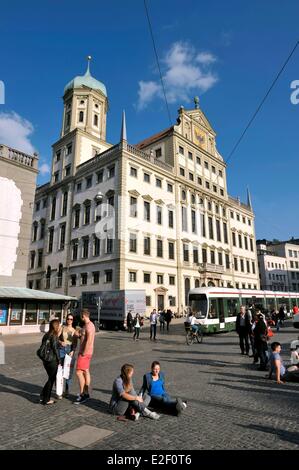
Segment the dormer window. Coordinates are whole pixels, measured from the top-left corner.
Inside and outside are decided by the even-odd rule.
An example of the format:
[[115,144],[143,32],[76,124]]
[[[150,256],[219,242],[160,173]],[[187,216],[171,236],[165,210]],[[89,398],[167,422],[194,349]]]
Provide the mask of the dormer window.
[[81,122],[81,124],[84,120],[84,113],[85,112],[81,111],[79,113],[79,122]]
[[155,150],[155,154],[156,158],[158,158],[162,156],[162,150],[163,149],[159,148]]

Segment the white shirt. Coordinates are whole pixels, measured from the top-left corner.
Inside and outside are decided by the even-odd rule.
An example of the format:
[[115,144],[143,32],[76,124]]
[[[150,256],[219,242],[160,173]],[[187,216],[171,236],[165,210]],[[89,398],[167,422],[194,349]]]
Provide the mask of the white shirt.
[[191,326],[193,326],[195,324],[199,324],[199,323],[198,319],[194,316],[192,316],[191,319],[190,324],[191,322]]

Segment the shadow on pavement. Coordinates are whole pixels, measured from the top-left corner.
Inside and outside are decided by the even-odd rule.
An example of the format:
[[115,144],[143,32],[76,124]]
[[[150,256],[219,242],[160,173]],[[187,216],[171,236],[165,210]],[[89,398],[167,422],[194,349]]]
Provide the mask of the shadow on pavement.
[[281,429],[274,429],[276,428],[266,426],[251,424],[247,426],[242,425],[238,423],[234,423],[235,425],[240,427],[242,428],[251,429],[267,433],[273,434],[279,438],[279,439],[294,443],[299,445],[299,432],[294,432],[288,431]]
[[[43,387],[11,378],[7,377],[0,373],[0,393],[8,393],[20,396],[24,398],[33,403],[39,403],[39,395]],[[15,388],[13,389],[9,387]]]

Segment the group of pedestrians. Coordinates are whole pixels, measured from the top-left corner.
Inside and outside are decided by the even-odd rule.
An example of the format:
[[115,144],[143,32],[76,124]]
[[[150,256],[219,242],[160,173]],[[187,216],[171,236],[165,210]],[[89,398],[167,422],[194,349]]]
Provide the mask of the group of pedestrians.
[[239,341],[241,354],[249,356],[250,346],[252,351],[251,357],[253,357],[253,363],[259,363],[258,370],[263,371],[269,370],[268,378],[275,376],[277,383],[282,383],[286,381],[299,381],[299,355],[297,351],[293,352],[294,362],[288,369],[284,364],[280,355],[281,349],[281,345],[278,341],[271,342],[271,352],[269,352],[268,345],[269,338],[274,336],[272,331],[264,315],[259,310],[258,312],[247,310],[245,306],[241,306],[240,310],[236,320],[236,330],[239,336]]
[[113,385],[112,396],[110,402],[110,409],[113,414],[124,420],[127,419],[138,420],[140,416],[147,417],[156,420],[161,418],[157,411],[165,412],[171,414],[179,416],[187,407],[187,402],[179,398],[171,398],[165,388],[165,376],[161,369],[159,361],[154,361],[151,366],[151,371],[143,375],[143,384],[138,394],[135,390],[132,379],[134,372],[134,366],[130,364],[124,364],[121,369],[120,376],[114,380]]
[[[170,309],[166,310],[161,310],[158,312],[154,308],[150,315],[149,322],[150,320],[150,341],[157,341],[157,331],[158,321],[160,324],[160,333],[165,331],[165,323],[166,325],[166,331],[169,332],[169,326],[171,322],[173,315],[172,311]],[[141,328],[144,324],[144,320],[138,312],[133,318],[132,312],[130,310],[127,315],[126,323],[127,325],[127,331],[131,334],[134,330],[133,340],[138,342]]]
[[[64,396],[68,398],[70,385],[75,362],[75,353],[77,346],[78,340],[80,340],[80,346],[77,360],[76,373],[79,384],[79,393],[77,399],[74,403],[78,404],[86,402],[90,397],[89,390],[91,381],[90,372],[90,364],[93,353],[95,333],[95,328],[90,319],[90,314],[88,310],[83,310],[81,315],[82,327],[73,328],[73,315],[68,314],[66,318],[66,326],[61,326],[58,319],[54,319],[50,322],[49,331],[43,336],[41,348],[38,351],[38,356],[42,359],[44,367],[48,375],[48,379],[40,395],[40,402],[44,405],[52,405],[56,402],[51,397],[51,393],[56,379],[59,365],[63,366],[67,355],[71,356],[70,372],[70,376],[65,382],[65,389]],[[62,395],[58,395],[57,398],[61,399]]]

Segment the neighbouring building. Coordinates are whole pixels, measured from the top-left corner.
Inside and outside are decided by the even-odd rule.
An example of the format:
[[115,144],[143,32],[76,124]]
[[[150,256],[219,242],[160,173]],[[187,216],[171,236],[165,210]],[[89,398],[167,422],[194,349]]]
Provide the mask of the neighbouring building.
[[260,275],[261,288],[269,290],[299,292],[299,239],[294,239],[286,241],[277,241],[259,240],[257,242],[257,251]]
[[63,294],[79,297],[83,291],[130,289],[145,289],[148,312],[153,308],[170,307],[174,310],[185,309],[189,288],[204,286],[217,286],[254,289],[259,289],[253,210],[248,192],[246,204],[228,195],[226,180],[226,165],[216,147],[215,132],[199,105],[199,100],[195,98],[195,108],[190,110],[180,107],[176,124],[134,145],[128,144],[124,114],[119,142],[113,145],[106,141],[106,127],[108,100],[105,85],[91,76],[88,65],[85,75],[76,77],[65,86],[63,100],[64,104],[61,136],[53,146],[51,181],[36,190],[29,260],[28,284],[30,288],[51,290]]

